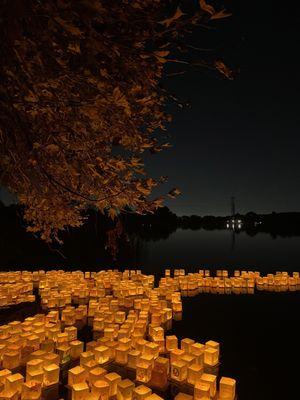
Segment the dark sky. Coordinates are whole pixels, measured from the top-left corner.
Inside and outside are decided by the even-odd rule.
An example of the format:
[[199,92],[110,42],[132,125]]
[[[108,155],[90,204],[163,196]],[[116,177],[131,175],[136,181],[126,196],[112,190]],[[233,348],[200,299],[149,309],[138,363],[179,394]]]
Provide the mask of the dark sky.
[[[168,203],[171,209],[178,214],[204,214],[225,215],[230,212],[229,197],[235,195],[237,210],[243,213],[251,210],[262,213],[277,211],[300,211],[300,170],[299,155],[300,145],[299,130],[300,114],[299,103],[300,61],[299,57],[300,31],[300,12],[293,7],[291,2],[281,2],[282,8],[276,8],[277,2],[266,0],[254,1],[234,1],[234,16],[222,22],[220,32],[213,35],[217,36],[217,47],[228,64],[241,71],[233,81],[226,80],[214,73],[195,69],[177,77],[169,78],[167,82],[168,87],[180,97],[191,102],[192,107],[176,113],[174,120],[169,127],[173,148],[152,158],[148,168],[155,174],[169,175],[168,187],[177,186],[184,192],[179,198]],[[193,37],[193,41],[199,41],[199,45],[204,45],[202,31],[197,31]]]

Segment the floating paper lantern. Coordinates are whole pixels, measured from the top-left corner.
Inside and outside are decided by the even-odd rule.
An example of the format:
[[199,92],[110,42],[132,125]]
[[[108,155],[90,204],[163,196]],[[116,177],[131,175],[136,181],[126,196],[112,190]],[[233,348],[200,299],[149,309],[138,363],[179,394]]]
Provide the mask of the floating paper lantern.
[[73,340],[72,342],[71,340],[69,344],[70,348],[70,355],[71,359],[75,360],[80,358],[80,354],[83,352],[84,348],[84,343],[81,341],[77,340]]
[[186,364],[182,361],[180,360],[178,360],[171,363],[171,378],[177,381],[182,383],[183,382],[187,379],[187,368]]
[[236,382],[234,379],[226,377],[222,377],[220,380],[219,385],[219,399],[222,400],[234,400],[235,398]]
[[44,380],[43,382],[44,386],[50,386],[58,383],[59,381],[59,374],[60,370],[58,365],[56,364],[48,364],[43,367],[44,373]]
[[170,352],[171,351],[178,348],[178,340],[176,336],[174,335],[169,335],[171,336],[166,336],[166,350]]
[[36,382],[32,381],[31,382],[27,382],[23,383],[22,388],[21,395],[21,399],[24,400],[39,400],[41,397],[41,388],[42,386],[40,382]]
[[122,379],[120,375],[114,372],[111,372],[105,375],[104,374],[104,379],[109,385],[109,396],[115,396],[117,393],[117,386],[118,384]]
[[91,385],[98,380],[100,380],[104,379],[105,375],[107,374],[107,370],[103,368],[98,366],[99,367],[95,367],[90,370],[88,376],[88,380],[90,384]]
[[80,366],[76,366],[68,371],[68,385],[72,386],[72,385],[80,383],[85,382],[85,381],[87,377],[87,373],[85,369]]
[[109,388],[110,390],[109,384],[107,381],[103,380],[96,380],[91,386],[91,390],[92,396],[94,396],[98,399],[104,400],[108,400],[109,396]]
[[201,384],[202,383],[206,383],[209,384],[210,388],[210,396],[213,397],[215,396],[216,392],[216,385],[217,377],[214,375],[206,373],[203,373],[200,379]]
[[133,382],[132,381],[128,379],[124,379],[117,383],[117,400],[131,400],[132,398],[133,391],[135,386]]
[[202,366],[198,364],[194,363],[190,365],[189,364],[187,371],[187,382],[190,384],[195,385],[196,382],[200,380],[200,378],[203,373],[203,366]]
[[201,382],[196,382],[194,388],[194,399],[197,400],[210,400],[210,385],[209,383]]
[[72,387],[72,400],[85,400],[88,398],[89,394],[89,388],[86,382],[82,383],[74,384]]
[[218,364],[218,356],[219,352],[217,349],[211,348],[206,348],[204,351],[204,362],[205,364],[210,366],[214,366]]
[[19,373],[15,373],[17,374],[11,374],[6,377],[5,382],[5,390],[13,392],[18,391],[16,392],[21,393],[22,389],[22,385],[24,381],[24,377]]

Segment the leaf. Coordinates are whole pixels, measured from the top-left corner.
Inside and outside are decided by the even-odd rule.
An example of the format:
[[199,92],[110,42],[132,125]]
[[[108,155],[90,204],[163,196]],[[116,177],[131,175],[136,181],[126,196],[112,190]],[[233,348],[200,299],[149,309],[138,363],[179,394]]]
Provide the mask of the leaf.
[[81,53],[80,45],[77,43],[70,43],[68,46],[68,48],[72,53],[79,54]]
[[217,19],[221,19],[229,17],[233,14],[225,11],[227,10],[223,9],[213,14],[210,19],[213,20]]
[[169,197],[171,198],[175,198],[181,194],[181,191],[177,188],[175,188],[171,190],[168,194]]
[[164,25],[168,28],[173,22],[180,18],[184,15],[186,15],[181,11],[180,7],[177,7],[175,14],[171,17],[160,22],[160,24]]
[[201,9],[209,14],[213,15],[215,14],[215,10],[214,7],[208,4],[207,4],[206,0],[199,0],[199,4]]
[[231,80],[233,79],[233,73],[231,69],[225,65],[223,61],[219,60],[215,61],[214,65],[217,70],[226,77]]
[[72,24],[57,16],[57,17],[54,18],[57,23],[67,31],[73,35],[76,36],[81,36],[82,34],[81,30]]

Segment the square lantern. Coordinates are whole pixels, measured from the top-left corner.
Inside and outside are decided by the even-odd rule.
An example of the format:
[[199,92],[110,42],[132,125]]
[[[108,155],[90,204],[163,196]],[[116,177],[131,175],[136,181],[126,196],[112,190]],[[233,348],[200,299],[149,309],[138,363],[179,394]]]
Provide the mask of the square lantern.
[[74,340],[69,343],[70,349],[70,356],[72,360],[75,360],[80,358],[80,354],[83,353],[84,349],[84,344],[82,341],[76,340]]
[[107,370],[103,368],[98,366],[99,367],[92,368],[89,372],[88,376],[88,380],[90,384],[91,385],[98,380],[103,380],[105,375],[107,374]]
[[170,351],[170,360],[171,364],[175,361],[181,360],[181,357],[185,354],[184,350],[183,350],[176,348]]
[[5,390],[13,392],[16,391],[20,394],[22,390],[22,386],[24,381],[24,376],[19,373],[15,373],[17,374],[12,374],[7,376],[5,382]]
[[236,381],[234,379],[226,377],[222,377],[220,380],[219,385],[219,396],[220,400],[234,400],[235,398],[236,385]]
[[88,398],[90,391],[89,393],[89,388],[86,382],[82,383],[74,384],[72,387],[72,400],[85,400]]
[[60,364],[64,364],[70,361],[70,346],[66,345],[62,345],[62,346],[56,348],[56,352],[59,356],[60,362]]
[[12,352],[7,352],[3,353],[2,360],[2,367],[5,369],[14,369],[19,367],[20,366],[21,358],[21,353],[18,351],[10,351]]
[[22,387],[21,398],[23,400],[39,400],[41,397],[41,392],[42,386],[40,382],[36,382],[32,381],[31,382],[27,382],[23,383]]
[[182,383],[183,382],[187,379],[187,366],[183,361],[179,360],[172,362],[171,365],[171,377],[172,379]]
[[192,385],[195,385],[196,382],[199,381],[203,373],[203,366],[202,366],[198,364],[194,363],[188,366],[187,377],[187,382]]
[[59,365],[60,361],[59,355],[55,353],[47,353],[43,356],[44,366],[48,365],[53,364]]
[[5,383],[6,378],[11,375],[12,375],[12,372],[10,370],[6,369],[2,369],[1,371],[0,369],[0,385]]
[[194,399],[197,400],[209,400],[211,399],[210,394],[210,384],[208,383],[200,382],[196,382],[194,388]]
[[205,345],[202,344],[197,342],[197,343],[192,344],[190,348],[190,353],[196,357],[196,361],[195,362],[202,366],[204,362],[204,355]]
[[135,388],[133,391],[133,399],[136,400],[143,400],[147,398],[152,394],[152,390],[148,387],[143,385],[140,385],[136,387]]
[[174,335],[168,335],[170,336],[166,336],[166,350],[170,352],[171,351],[178,348],[178,338]]
[[218,342],[211,340],[207,341],[205,344],[206,348],[212,348],[217,350],[218,352],[218,357],[219,359],[220,345]]
[[133,391],[135,386],[133,382],[132,381],[128,379],[124,379],[117,383],[117,400],[130,400],[132,399]]
[[200,382],[209,384],[210,386],[210,396],[213,397],[215,396],[216,392],[216,387],[217,377],[214,375],[206,373],[203,373],[200,379]]
[[80,355],[80,365],[82,366],[88,361],[94,359],[94,353],[90,351],[85,351],[87,352],[82,352]]
[[136,368],[136,380],[140,382],[146,383],[150,381],[151,380],[152,366],[152,365],[147,363],[140,359],[137,361]]
[[206,365],[213,366],[217,365],[219,360],[219,351],[216,349],[208,347],[204,351],[204,362]]
[[64,329],[65,334],[66,332],[68,336],[68,341],[72,341],[77,339],[77,328],[74,326],[69,326]]
[[121,365],[123,365],[127,364],[128,360],[128,352],[129,352],[128,348],[121,348],[123,347],[119,344],[117,348],[115,350],[115,362]]
[[58,365],[56,364],[49,364],[43,367],[44,373],[44,378],[43,382],[44,386],[50,386],[58,383],[59,381],[59,375],[60,369]]
[[128,360],[127,367],[135,369],[136,367],[137,361],[141,354],[140,351],[133,349],[128,352]]
[[96,399],[107,400],[109,399],[109,392],[110,388],[108,382],[104,380],[98,380],[94,382],[93,382],[91,386],[91,393],[93,397],[94,395]]
[[187,353],[191,353],[191,347],[195,342],[195,341],[189,338],[185,338],[181,340],[181,349],[185,351]]
[[80,366],[77,366],[73,368],[68,370],[68,385],[72,386],[72,385],[80,383],[85,382],[85,381],[87,377],[87,373],[85,369]]
[[122,379],[120,375],[114,372],[110,372],[104,376],[104,380],[109,384],[109,396],[115,396],[117,393],[117,386],[118,384]]

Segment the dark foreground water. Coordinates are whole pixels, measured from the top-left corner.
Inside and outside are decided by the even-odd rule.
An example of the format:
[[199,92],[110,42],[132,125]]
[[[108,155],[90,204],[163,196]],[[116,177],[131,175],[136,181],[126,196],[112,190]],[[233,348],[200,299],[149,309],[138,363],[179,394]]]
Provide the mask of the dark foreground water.
[[[264,293],[260,292],[253,295],[228,295],[200,294],[194,297],[184,299],[183,321],[176,321],[173,325],[173,332],[180,337],[189,337],[202,342],[211,339],[221,342],[221,375],[237,378],[239,400],[299,400],[300,320],[300,292],[276,293]],[[218,268],[259,270],[264,274],[278,270],[299,271],[300,257],[300,237],[273,239],[270,235],[262,234],[251,237],[242,232],[234,237],[230,231],[204,231],[178,230],[164,240],[144,242],[140,240],[136,242],[136,248],[130,257],[111,264],[111,266],[139,267],[146,273],[162,274],[165,267],[185,267],[187,273],[205,267],[213,270]],[[68,243],[65,249],[66,260],[46,253],[19,252],[15,255],[0,254],[0,264],[4,270],[10,265],[15,269],[23,267],[27,269],[46,268],[54,264],[69,269],[96,270],[108,265],[100,253],[95,240],[84,245]],[[8,313],[2,314],[0,310],[0,324],[12,316]],[[16,263],[24,256],[24,265]],[[19,309],[20,316],[25,314]]]

